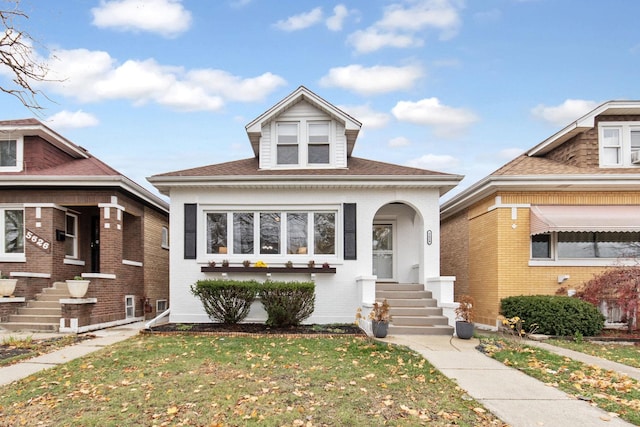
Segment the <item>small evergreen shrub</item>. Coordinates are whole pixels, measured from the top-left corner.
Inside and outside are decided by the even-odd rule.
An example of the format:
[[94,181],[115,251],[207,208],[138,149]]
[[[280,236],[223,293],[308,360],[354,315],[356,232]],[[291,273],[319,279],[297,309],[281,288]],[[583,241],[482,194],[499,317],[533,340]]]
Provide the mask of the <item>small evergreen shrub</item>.
[[312,282],[273,282],[269,281],[262,284],[258,292],[268,316],[266,324],[270,326],[277,327],[296,326],[300,324],[312,314],[314,310],[315,298],[315,284]]
[[243,320],[248,316],[252,302],[256,299],[259,283],[254,281],[212,280],[200,280],[191,286],[191,290],[192,294],[200,299],[203,305],[205,311],[211,320],[221,323],[228,324],[232,324],[237,323]]
[[508,319],[518,317],[525,322],[524,329],[529,331],[533,324],[537,326],[537,333],[559,336],[572,336],[579,334],[586,336],[598,335],[604,326],[604,317],[595,306],[580,299],[564,296],[534,295],[536,296],[517,296],[501,299],[501,314]]

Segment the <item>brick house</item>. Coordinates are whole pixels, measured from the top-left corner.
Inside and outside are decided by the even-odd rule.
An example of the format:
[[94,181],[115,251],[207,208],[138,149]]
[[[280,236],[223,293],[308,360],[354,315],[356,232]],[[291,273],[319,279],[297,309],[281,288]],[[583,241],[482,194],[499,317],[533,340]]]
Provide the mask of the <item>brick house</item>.
[[[442,273],[456,276],[455,295],[469,294],[476,299],[476,322],[495,327],[501,298],[517,295],[553,294],[561,288],[568,290],[588,280],[608,266],[623,264],[635,264],[640,253],[640,101],[610,101],[598,107],[441,205]],[[601,307],[610,322],[618,321],[615,307]]]
[[[76,332],[129,322],[152,316],[168,307],[168,203],[121,174],[35,119],[0,121],[0,265],[2,274],[18,281],[12,297],[0,297],[0,327],[8,329],[57,329]],[[85,298],[70,298],[64,282],[76,276],[91,280]]]
[[[439,197],[458,184],[460,176],[401,166],[354,157],[352,153],[361,128],[360,122],[302,86],[244,127],[255,156],[251,158],[156,175],[148,180],[171,200],[171,306],[170,321],[175,323],[210,322],[199,300],[190,293],[190,285],[201,279],[227,277],[238,280],[244,279],[297,281],[312,280],[317,284],[315,310],[308,323],[353,323],[358,307],[366,313],[376,299],[387,298],[392,306],[393,321],[388,333],[453,333],[443,312],[453,306],[453,284],[451,278],[440,276]],[[247,321],[264,321],[266,316],[259,303],[252,308]],[[264,261],[270,268],[242,267],[245,260],[253,264]],[[307,267],[314,260],[316,268]]]

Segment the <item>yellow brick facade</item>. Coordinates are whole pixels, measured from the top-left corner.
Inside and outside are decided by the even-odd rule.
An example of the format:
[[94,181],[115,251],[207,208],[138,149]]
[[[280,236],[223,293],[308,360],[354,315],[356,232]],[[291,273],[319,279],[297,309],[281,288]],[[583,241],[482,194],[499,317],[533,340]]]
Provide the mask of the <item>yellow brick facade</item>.
[[[441,257],[443,274],[456,276],[456,301],[462,293],[470,294],[476,301],[476,323],[495,326],[499,311],[500,300],[505,297],[519,295],[553,294],[562,287],[569,289],[578,286],[606,268],[595,266],[530,266],[530,234],[529,205],[640,205],[640,191],[634,192],[498,192],[469,207],[465,212],[468,224],[464,228],[460,223],[460,215],[445,219],[441,229],[442,241],[467,239],[468,256],[460,255],[457,262],[449,255]],[[449,241],[448,246],[463,250],[466,245]],[[569,279],[561,284],[557,283],[559,275],[570,275]],[[460,236],[460,228],[468,230],[468,236]],[[469,262],[459,262],[466,258]],[[617,260],[611,260],[612,266]]]

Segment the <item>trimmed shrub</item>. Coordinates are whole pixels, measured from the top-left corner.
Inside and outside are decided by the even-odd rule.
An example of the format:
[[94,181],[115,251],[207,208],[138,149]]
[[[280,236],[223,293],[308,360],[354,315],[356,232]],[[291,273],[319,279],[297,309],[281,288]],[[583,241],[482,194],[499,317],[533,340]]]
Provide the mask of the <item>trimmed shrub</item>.
[[232,324],[237,323],[243,320],[248,316],[252,302],[256,299],[259,283],[254,281],[212,280],[200,280],[191,286],[191,290],[192,294],[200,299],[203,305],[205,311],[211,320],[221,323],[228,324]]
[[604,317],[595,306],[579,299],[565,296],[534,295],[536,296],[517,296],[501,299],[501,314],[508,319],[517,316],[525,322],[523,329],[530,331],[533,324],[537,326],[536,333],[559,336],[572,336],[579,334],[586,336],[598,335],[604,326]]
[[270,326],[277,327],[296,326],[309,317],[310,317],[314,310],[315,298],[315,284],[312,282],[273,282],[269,281],[260,286],[259,295],[261,299],[268,316],[266,324]]

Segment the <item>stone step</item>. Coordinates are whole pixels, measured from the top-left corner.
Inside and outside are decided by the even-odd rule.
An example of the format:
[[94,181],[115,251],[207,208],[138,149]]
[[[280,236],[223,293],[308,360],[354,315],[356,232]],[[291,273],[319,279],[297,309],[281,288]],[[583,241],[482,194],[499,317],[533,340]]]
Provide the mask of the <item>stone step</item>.
[[442,308],[436,307],[390,307],[389,313],[393,316],[438,316],[442,315]]
[[61,309],[60,304],[57,304],[57,307],[40,308],[28,307],[18,309],[18,315],[53,315],[61,317],[62,313]]
[[55,324],[53,323],[40,323],[18,322],[13,322],[9,323],[1,323],[0,328],[11,331],[36,331],[57,332],[59,329],[59,322]]
[[417,291],[395,290],[376,290],[376,299],[415,299],[432,299],[432,294],[428,291]]
[[419,317],[409,316],[392,316],[392,319],[390,325],[399,326],[433,326],[448,325],[448,318],[444,316],[423,316]]
[[31,300],[27,301],[27,307],[25,308],[60,308],[59,298],[54,301],[49,301]]
[[19,323],[47,323],[59,324],[60,319],[61,315],[26,315],[18,314],[16,315],[9,315],[9,322],[12,323],[14,322]]
[[428,307],[437,307],[437,301],[434,299],[417,299],[405,298],[403,299],[387,299],[388,304],[392,307],[423,307],[421,308]]
[[453,335],[454,329],[453,327],[447,325],[429,326],[396,326],[389,323],[388,334],[392,335]]
[[425,291],[423,284],[409,284],[387,283],[376,283],[376,290],[379,291],[399,290],[408,291]]

